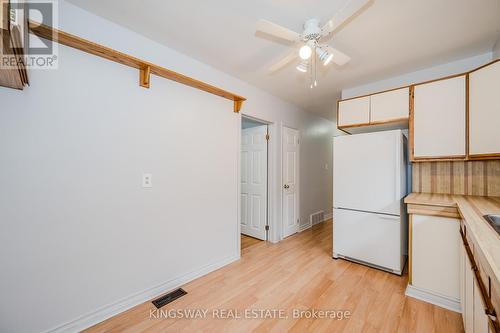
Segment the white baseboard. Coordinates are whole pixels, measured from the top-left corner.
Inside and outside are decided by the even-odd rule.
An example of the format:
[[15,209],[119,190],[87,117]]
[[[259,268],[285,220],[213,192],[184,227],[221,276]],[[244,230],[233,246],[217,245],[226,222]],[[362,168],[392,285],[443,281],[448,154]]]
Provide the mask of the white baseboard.
[[440,295],[427,291],[418,288],[409,284],[406,289],[405,295],[439,306],[456,312],[461,313],[461,307],[459,299],[452,298]]
[[331,212],[324,215],[324,221],[328,220],[333,218],[333,212]]
[[298,232],[302,232],[312,227],[312,226],[311,222],[308,222],[308,223],[300,225],[299,226]]
[[171,290],[179,287],[191,281],[216,270],[222,267],[240,259],[240,255],[227,257],[217,262],[201,267],[201,268],[180,276],[138,293],[131,295],[116,302],[103,307],[93,312],[89,313],[71,321],[44,332],[48,333],[75,332],[84,330],[107,319],[138,305],[157,297]]

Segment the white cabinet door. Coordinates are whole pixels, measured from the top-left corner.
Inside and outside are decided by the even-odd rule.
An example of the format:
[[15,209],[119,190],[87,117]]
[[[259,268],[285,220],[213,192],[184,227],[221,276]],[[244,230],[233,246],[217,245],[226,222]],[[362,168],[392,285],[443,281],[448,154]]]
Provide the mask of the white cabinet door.
[[466,152],[466,81],[465,76],[461,76],[444,80],[441,80],[415,86],[414,91],[414,117],[413,121],[414,127],[414,156],[422,158],[427,157],[431,158],[438,157],[458,157],[465,156]]
[[474,279],[474,309],[474,315],[473,333],[489,333],[488,322],[488,318],[485,312],[485,306],[483,302],[479,287],[476,280]]
[[338,119],[338,126],[345,126],[367,124],[370,122],[370,95],[365,97],[361,97],[339,102]]
[[380,122],[406,118],[409,116],[409,87],[382,93],[371,95],[371,104],[370,113],[371,111],[370,122]]
[[470,73],[469,78],[469,140],[470,144],[469,151],[470,155],[485,154],[496,154],[500,153],[500,131],[499,127],[500,123],[500,102],[499,98],[500,86],[500,61]]
[[456,219],[440,217],[419,215],[413,214],[412,219],[412,285],[420,289],[439,295],[458,300],[460,296],[459,287],[459,252],[460,244],[459,233],[460,221]]

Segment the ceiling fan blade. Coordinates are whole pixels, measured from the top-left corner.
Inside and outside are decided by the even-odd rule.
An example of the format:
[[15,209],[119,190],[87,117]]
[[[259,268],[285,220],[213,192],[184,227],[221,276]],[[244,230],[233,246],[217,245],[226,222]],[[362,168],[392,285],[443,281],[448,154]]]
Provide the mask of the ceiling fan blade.
[[257,30],[264,33],[280,38],[286,40],[294,42],[300,39],[300,34],[281,26],[266,20],[260,19],[257,24]]
[[293,51],[283,58],[277,62],[272,65],[269,69],[269,72],[275,72],[282,68],[294,60],[298,57],[298,52],[297,50],[293,50]]
[[351,58],[342,52],[330,46],[327,46],[327,50],[329,53],[333,55],[333,57],[331,61],[340,66],[344,65],[351,60]]
[[328,21],[322,28],[322,35],[327,36],[358,12],[370,2],[373,0],[348,0],[345,6]]

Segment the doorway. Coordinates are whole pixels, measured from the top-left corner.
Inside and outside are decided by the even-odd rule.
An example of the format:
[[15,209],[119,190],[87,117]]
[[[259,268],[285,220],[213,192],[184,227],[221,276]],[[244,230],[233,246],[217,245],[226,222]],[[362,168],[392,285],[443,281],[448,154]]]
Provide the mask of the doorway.
[[269,128],[268,124],[257,120],[246,117],[242,117],[241,128],[241,220],[241,249],[248,247],[269,239],[268,230],[269,230],[268,207],[269,188],[268,183],[268,164],[269,156],[268,152]]

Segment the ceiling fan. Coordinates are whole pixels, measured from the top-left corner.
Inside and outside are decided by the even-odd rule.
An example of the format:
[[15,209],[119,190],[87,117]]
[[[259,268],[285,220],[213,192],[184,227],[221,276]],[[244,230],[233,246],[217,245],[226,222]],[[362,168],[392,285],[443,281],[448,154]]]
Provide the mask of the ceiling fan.
[[350,61],[350,57],[340,51],[325,43],[325,41],[337,28],[343,24],[364,7],[372,0],[348,0],[344,7],[327,22],[321,28],[319,20],[313,18],[306,21],[304,25],[304,30],[301,34],[279,25],[263,19],[259,20],[257,26],[257,31],[262,32],[287,41],[293,42],[293,51],[285,57],[270,67],[271,72],[276,71],[300,57],[300,61],[296,68],[301,72],[305,73],[310,72],[311,78],[311,88],[317,85],[316,74],[316,66],[317,58],[326,66],[332,62],[340,66],[345,64]]

